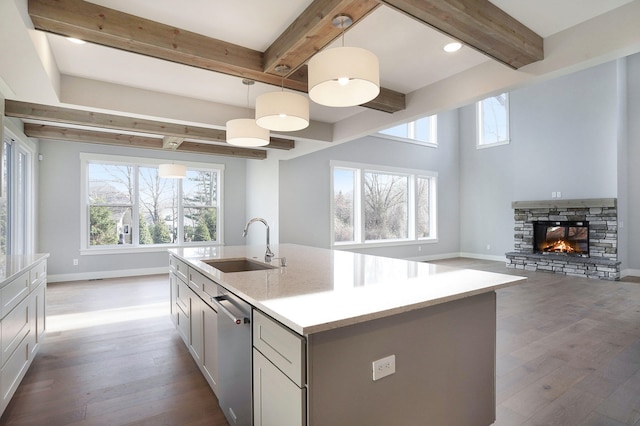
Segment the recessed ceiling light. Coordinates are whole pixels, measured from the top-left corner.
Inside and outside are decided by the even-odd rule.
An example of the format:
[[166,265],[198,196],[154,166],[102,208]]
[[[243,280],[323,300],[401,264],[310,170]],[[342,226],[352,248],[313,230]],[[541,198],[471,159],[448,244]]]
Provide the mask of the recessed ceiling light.
[[83,40],[75,38],[69,37],[65,38],[70,42],[76,44],[84,44],[87,43]]
[[443,50],[446,52],[451,53],[455,52],[461,49],[462,45],[461,43],[457,42],[453,42],[444,46]]

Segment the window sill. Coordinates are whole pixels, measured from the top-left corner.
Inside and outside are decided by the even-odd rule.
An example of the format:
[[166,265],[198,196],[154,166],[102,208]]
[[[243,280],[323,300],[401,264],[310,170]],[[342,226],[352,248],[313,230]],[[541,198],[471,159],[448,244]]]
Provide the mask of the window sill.
[[413,245],[430,244],[437,243],[439,239],[435,238],[425,238],[427,239],[413,240],[390,240],[376,241],[361,243],[334,243],[332,247],[334,249],[351,249],[388,247],[403,246]]
[[222,246],[224,243],[214,242],[205,242],[202,244],[170,244],[159,246],[160,245],[136,246],[131,246],[127,247],[123,246],[117,246],[89,248],[81,249],[80,254],[81,256],[104,255],[115,255],[126,254],[141,253],[164,252],[170,249],[180,248],[208,246]]

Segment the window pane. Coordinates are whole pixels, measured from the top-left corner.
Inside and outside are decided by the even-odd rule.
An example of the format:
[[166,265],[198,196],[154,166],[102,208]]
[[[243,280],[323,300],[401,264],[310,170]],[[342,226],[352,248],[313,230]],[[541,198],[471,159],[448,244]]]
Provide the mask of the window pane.
[[88,165],[88,172],[89,204],[111,204],[130,205],[133,199],[134,177],[134,166],[92,163]]
[[408,186],[408,180],[406,176],[369,172],[364,173],[365,183],[364,205],[365,227],[365,240],[399,239],[408,237],[408,216],[407,200]]
[[405,123],[394,127],[382,130],[378,133],[387,134],[385,135],[400,137],[405,138],[409,138],[408,127],[407,123]]
[[97,246],[123,244],[130,244],[130,239],[127,243],[125,239],[125,230],[128,225],[130,233],[131,216],[132,209],[129,207],[90,206],[89,210],[90,220],[90,246]]
[[354,170],[346,169],[334,168],[333,184],[334,188],[333,200],[334,210],[334,242],[341,242],[354,241],[354,200],[356,176]]
[[217,172],[207,171],[188,170],[186,178],[183,181],[183,192],[185,205],[202,206],[213,206],[216,204],[217,192]]
[[217,208],[184,207],[184,234],[185,242],[209,241],[213,241],[217,239]]
[[436,142],[430,140],[431,133],[430,124],[430,117],[425,117],[415,121],[415,139],[420,141],[427,142]]
[[157,167],[140,167],[139,169],[139,234],[138,239],[140,244],[163,244],[172,243],[176,240],[177,224],[177,195],[179,180],[175,179],[160,179]]
[[9,170],[9,163],[8,158],[10,158],[10,151],[12,147],[10,143],[3,142],[2,161],[2,186],[0,189],[2,196],[0,199],[0,255],[4,255],[8,254],[9,241],[8,214],[8,200],[10,199],[8,180],[10,175]]
[[508,140],[508,121],[507,94],[505,93],[494,97],[487,98],[482,101],[480,106],[481,110],[480,114],[481,118],[481,144],[488,144],[502,142]]
[[416,220],[416,238],[426,238],[431,236],[430,228],[430,219],[429,215],[430,209],[430,178],[422,178],[418,177],[416,180],[416,205],[417,209]]

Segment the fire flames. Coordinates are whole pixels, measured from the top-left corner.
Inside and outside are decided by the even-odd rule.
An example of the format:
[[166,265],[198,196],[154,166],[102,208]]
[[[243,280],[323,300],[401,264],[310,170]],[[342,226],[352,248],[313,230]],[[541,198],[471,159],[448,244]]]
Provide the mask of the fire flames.
[[542,249],[545,252],[553,252],[570,253],[574,253],[577,251],[574,246],[573,246],[568,242],[564,240],[558,240],[551,243]]

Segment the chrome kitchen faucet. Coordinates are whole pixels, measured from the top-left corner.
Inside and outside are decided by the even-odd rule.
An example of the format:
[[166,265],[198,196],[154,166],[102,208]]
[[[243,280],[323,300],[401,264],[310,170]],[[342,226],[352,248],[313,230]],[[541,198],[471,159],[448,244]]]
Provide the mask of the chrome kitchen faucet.
[[259,221],[263,223],[266,227],[266,245],[265,262],[270,262],[274,255],[270,248],[270,233],[269,226],[266,220],[262,218],[257,217],[250,220],[245,227],[243,233],[243,237],[246,237],[248,230],[249,226],[254,222]]

